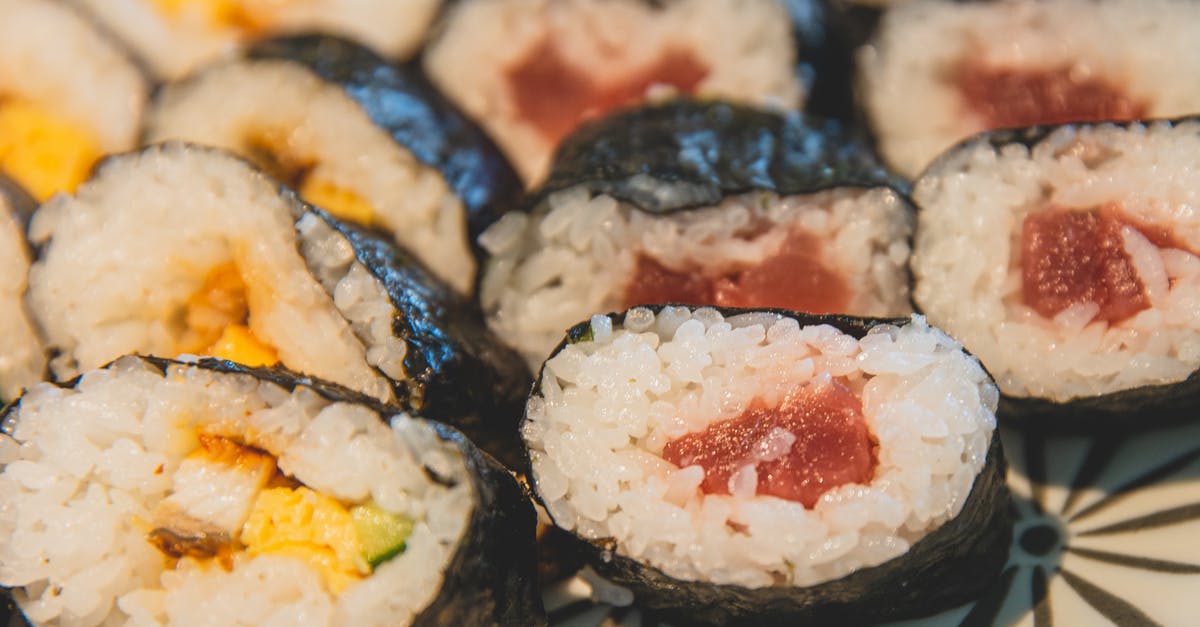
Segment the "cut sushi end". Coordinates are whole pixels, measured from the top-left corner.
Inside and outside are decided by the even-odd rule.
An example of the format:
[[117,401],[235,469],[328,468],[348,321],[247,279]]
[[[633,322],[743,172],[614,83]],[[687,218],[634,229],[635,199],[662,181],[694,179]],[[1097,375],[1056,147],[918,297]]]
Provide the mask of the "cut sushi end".
[[185,625],[192,621],[253,626],[282,616],[303,617],[305,624],[408,624],[436,599],[444,574],[465,536],[478,498],[463,453],[430,423],[401,414],[391,418],[346,390],[342,401],[326,397],[327,391],[192,365],[125,357],[104,370],[89,371],[69,389],[45,385],[29,391],[5,420],[21,449],[8,458],[0,478],[4,502],[15,514],[1,522],[7,543],[0,547],[0,570],[27,618],[37,623],[61,621],[92,625],[126,619]]
[[553,194],[531,214],[511,213],[484,234],[480,242],[492,256],[481,285],[481,301],[494,330],[522,352],[534,367],[551,351],[563,328],[593,312],[623,309],[637,305],[670,303],[735,307],[775,307],[815,313],[847,313],[855,315],[894,316],[909,314],[907,260],[913,219],[906,200],[890,189],[845,187],[817,193],[783,196],[768,192],[753,192],[728,198],[718,206],[656,216],[605,194],[592,195],[582,187]]
[[0,330],[0,392],[0,403],[16,398],[24,388],[31,386],[44,378],[47,360],[40,341],[24,302],[30,258],[23,227],[17,218],[14,208],[0,185]]
[[548,172],[552,154],[559,141],[585,120],[599,117],[610,110],[677,93],[726,98],[751,104],[788,108],[799,107],[803,94],[795,72],[796,54],[785,9],[770,1],[734,2],[727,0],[675,0],[659,3],[625,0],[597,4],[585,1],[507,0],[500,2],[463,2],[452,8],[443,29],[424,54],[425,68],[435,83],[494,136],[529,186],[539,183]]
[[1174,0],[1121,0],[1046,2],[1031,1],[968,3],[938,0],[906,3],[885,14],[875,42],[860,53],[861,81],[860,89],[883,156],[899,172],[914,178],[941,152],[963,139],[984,130],[1089,121],[1129,120],[1187,115],[1200,109],[1200,91],[1180,86],[1174,76],[1191,71],[1178,65],[1197,58],[1195,25],[1200,21],[1200,12],[1194,3]]
[[[1194,314],[1200,291],[1200,230],[1192,216],[1196,195],[1200,124],[1192,119],[1175,122],[1079,125],[986,134],[951,151],[933,164],[916,184],[914,197],[921,208],[913,255],[914,299],[930,320],[954,335],[988,367],[1006,397],[1046,404],[1035,413],[1049,421],[1041,427],[1054,428],[1051,405],[1185,382],[1200,369],[1200,323]],[[1116,398],[1107,399],[1115,410],[1096,409],[1090,422],[1080,413],[1079,428],[1102,428],[1118,416],[1117,407],[1155,416],[1154,422],[1194,412],[1195,402],[1158,390],[1162,403],[1140,396],[1148,405],[1139,410]],[[1147,424],[1127,417],[1123,422]]]
[[[640,602],[692,621],[738,624],[823,620],[853,623],[933,613],[979,594],[1003,564],[1011,531],[1002,455],[994,431],[998,391],[979,363],[921,317],[889,321],[787,313],[776,311],[669,307],[640,307],[578,325],[546,364],[528,406],[523,432],[530,453],[536,493],[557,525],[574,533],[590,550],[592,568],[634,591]],[[886,604],[881,576],[913,587],[902,602]],[[973,580],[945,585],[955,569],[972,573]]]

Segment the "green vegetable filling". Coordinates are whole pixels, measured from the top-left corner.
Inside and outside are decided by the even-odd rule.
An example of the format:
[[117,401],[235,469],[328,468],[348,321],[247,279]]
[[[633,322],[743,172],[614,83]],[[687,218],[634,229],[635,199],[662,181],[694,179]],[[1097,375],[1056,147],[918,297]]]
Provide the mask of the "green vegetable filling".
[[370,502],[351,508],[350,513],[363,549],[363,555],[370,565],[373,568],[403,552],[406,548],[407,538],[411,535],[413,527],[412,521],[404,516],[387,512],[374,502]]

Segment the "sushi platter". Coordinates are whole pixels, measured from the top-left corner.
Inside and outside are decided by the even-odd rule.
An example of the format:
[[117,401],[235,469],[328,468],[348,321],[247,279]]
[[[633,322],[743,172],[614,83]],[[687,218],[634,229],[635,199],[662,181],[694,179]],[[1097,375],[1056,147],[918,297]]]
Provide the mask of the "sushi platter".
[[0,625],[505,625],[567,627],[866,625],[915,627],[1194,626],[1200,585],[1200,133],[1200,91],[1176,77],[1200,73],[1200,3],[1181,0],[203,0],[0,0]]

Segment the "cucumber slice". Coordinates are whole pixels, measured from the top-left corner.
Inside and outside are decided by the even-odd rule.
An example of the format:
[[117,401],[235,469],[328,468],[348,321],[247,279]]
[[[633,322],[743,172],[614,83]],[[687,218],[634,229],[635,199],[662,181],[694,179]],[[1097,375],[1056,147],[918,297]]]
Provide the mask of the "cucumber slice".
[[406,541],[412,531],[412,521],[404,516],[387,512],[373,501],[350,508],[350,513],[363,548],[363,556],[373,568],[403,552],[406,547]]

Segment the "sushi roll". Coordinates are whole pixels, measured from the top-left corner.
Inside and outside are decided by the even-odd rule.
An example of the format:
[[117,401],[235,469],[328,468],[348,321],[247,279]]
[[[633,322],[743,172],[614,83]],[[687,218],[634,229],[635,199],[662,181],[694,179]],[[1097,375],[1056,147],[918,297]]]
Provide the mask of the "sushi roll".
[[46,358],[39,337],[24,303],[30,259],[30,253],[25,236],[25,224],[33,209],[33,200],[14,184],[0,176],[0,407],[7,400],[15,399],[23,389],[43,380],[46,368]]
[[61,387],[46,383],[32,388],[5,414],[0,492],[5,514],[0,520],[0,583],[9,588],[25,618],[36,624],[325,625],[543,624],[532,555],[534,512],[512,475],[448,426],[381,406],[347,389],[278,370],[250,369],[220,360],[185,363],[127,356]]
[[1171,117],[1200,112],[1200,91],[1176,77],[1196,74],[1192,59],[1200,59],[1200,5],[1186,0],[1097,0],[956,2],[952,0],[918,0],[897,5],[884,16],[874,43],[860,52],[861,95],[884,157],[898,171],[913,178],[941,152],[961,140],[984,130],[1075,122]]
[[974,138],[941,156],[916,183],[914,196],[920,208],[912,262],[915,303],[932,322],[958,338],[992,372],[1003,395],[1000,418],[1029,428],[1095,431],[1115,427],[1128,428],[1195,419],[1200,403],[1197,371],[1200,367],[1200,241],[1195,208],[1200,200],[1200,120],[1189,118],[1176,121],[1082,124],[993,132]]
[[261,38],[279,34],[319,32],[350,38],[393,60],[406,59],[419,48],[441,5],[441,0],[406,0],[399,2],[378,2],[374,0],[310,0],[303,2],[267,2],[248,0],[67,0],[78,6],[131,47],[162,81],[176,79],[205,63],[232,54],[239,48]]
[[491,336],[477,307],[431,275],[416,259],[381,235],[345,224],[309,206],[243,161],[221,150],[171,143],[112,158],[72,197],[60,196],[38,208],[29,233],[40,254],[30,270],[29,304],[56,355],[49,365],[60,382],[128,353],[168,356],[195,354],[221,357],[249,365],[281,365],[420,412],[423,416],[452,422],[488,450],[511,464],[520,448],[516,426],[532,378],[520,357]]
[[974,598],[987,588],[1006,562],[1012,526],[1003,455],[995,424],[997,389],[980,364],[948,336],[917,317],[887,320],[808,315],[780,310],[637,307],[620,314],[598,315],[574,327],[546,363],[528,404],[523,433],[531,457],[534,491],[558,527],[572,531],[597,575],[631,591],[638,604],[674,621],[723,625],[856,625],[928,615]]
[[423,64],[435,84],[495,138],[529,186],[539,184],[547,174],[555,146],[582,122],[618,108],[678,93],[731,100],[783,109],[797,108],[803,101],[803,87],[796,72],[797,54],[788,13],[777,0],[613,0],[605,2],[586,0],[468,0],[451,5],[424,53]]
[[0,0],[0,173],[17,182],[40,202],[57,192],[70,192],[87,177],[94,163],[105,153],[128,150],[135,145],[148,88],[143,75],[122,50],[84,18],[61,3],[44,0]]
[[304,199],[346,220],[384,230],[416,255],[443,280],[465,294],[474,288],[476,264],[470,243],[522,190],[521,182],[492,142],[436,92],[414,67],[394,67],[361,45],[332,37],[309,36],[270,40],[254,45],[242,59],[219,63],[160,90],[147,115],[146,138],[149,143],[177,139],[234,150],[298,191]]
[[535,365],[543,361],[569,325],[594,313],[656,303],[785,308],[821,313],[890,316],[910,314],[907,261],[913,219],[911,207],[895,180],[874,160],[872,153],[834,125],[796,114],[778,115],[736,105],[683,100],[618,114],[585,126],[559,149],[553,174],[522,211],[509,212],[480,238],[489,256],[479,295],[492,328]]

